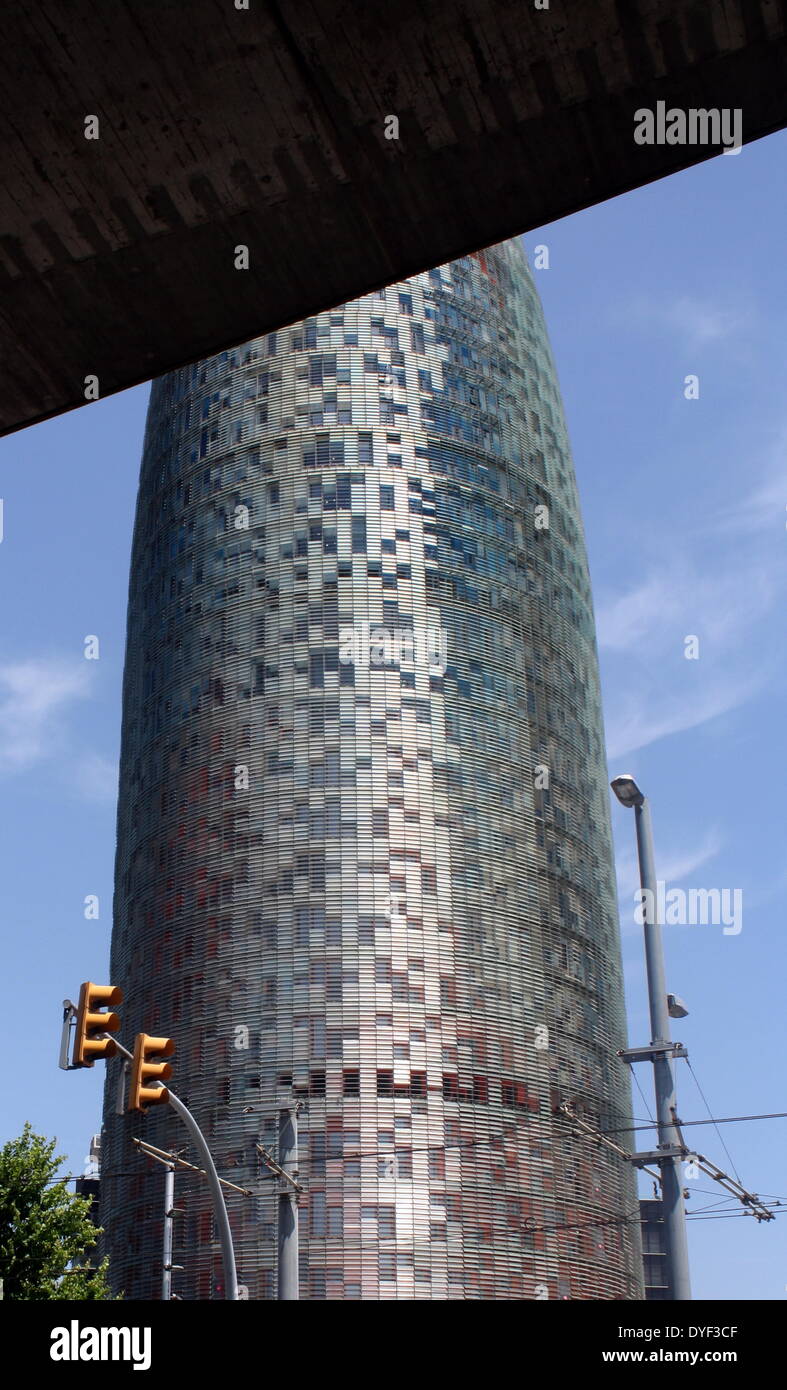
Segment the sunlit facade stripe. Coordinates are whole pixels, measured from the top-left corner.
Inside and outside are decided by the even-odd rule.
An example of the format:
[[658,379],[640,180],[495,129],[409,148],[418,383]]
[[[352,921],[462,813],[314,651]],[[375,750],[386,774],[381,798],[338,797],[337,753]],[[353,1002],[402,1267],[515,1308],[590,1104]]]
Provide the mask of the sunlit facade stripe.
[[[126,990],[125,1030],[169,1034],[177,1040],[173,1086],[203,1123],[221,1174],[254,1193],[229,1199],[241,1280],[253,1300],[276,1297],[275,1187],[257,1147],[276,1151],[276,1096],[299,1098],[301,1297],[313,1299],[641,1299],[637,1196],[629,1169],[608,1149],[574,1137],[557,1107],[567,1099],[597,1126],[618,1132],[631,1122],[626,1078],[616,1054],[625,1032],[593,614],[577,494],[557,380],[539,301],[520,244],[514,241],[432,271],[155,381],[150,401],[132,559],[125,680],[112,979]],[[164,1147],[185,1139],[166,1110],[120,1119],[109,1078],[102,1169],[102,1211],[115,1284],[133,1298],[159,1297],[162,1178],[133,1153],[132,1134]],[[201,1182],[179,1176],[176,1292],[188,1300],[221,1297],[220,1258]]]

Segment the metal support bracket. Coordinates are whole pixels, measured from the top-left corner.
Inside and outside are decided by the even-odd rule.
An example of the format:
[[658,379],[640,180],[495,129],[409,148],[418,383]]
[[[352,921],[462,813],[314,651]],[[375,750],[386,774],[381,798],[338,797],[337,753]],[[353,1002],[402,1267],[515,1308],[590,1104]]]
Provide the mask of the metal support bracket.
[[261,1156],[266,1167],[276,1176],[280,1179],[279,1192],[293,1191],[297,1194],[303,1193],[303,1185],[297,1182],[294,1177],[286,1172],[261,1144],[257,1144],[256,1147]]
[[648,1164],[659,1163],[670,1158],[686,1158],[693,1154],[691,1150],[679,1145],[670,1145],[660,1149],[631,1154],[630,1160],[635,1166],[640,1167]]
[[652,1043],[644,1047],[619,1049],[617,1055],[627,1062],[652,1061],[658,1056],[667,1055],[684,1059],[688,1059],[688,1052],[680,1042],[662,1042],[660,1043]]

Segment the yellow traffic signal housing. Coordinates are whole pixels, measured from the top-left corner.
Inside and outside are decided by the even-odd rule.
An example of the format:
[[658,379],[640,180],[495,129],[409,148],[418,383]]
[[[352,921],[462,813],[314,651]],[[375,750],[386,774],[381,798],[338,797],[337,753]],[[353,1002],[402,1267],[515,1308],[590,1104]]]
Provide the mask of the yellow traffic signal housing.
[[121,1004],[123,997],[122,989],[111,985],[97,985],[91,982],[84,982],[80,988],[80,992],[72,1063],[76,1067],[92,1066],[95,1060],[105,1060],[115,1055],[116,1047],[113,1039],[99,1037],[99,1034],[117,1032],[120,1027],[120,1018],[115,1012],[102,1012],[103,1006]]
[[152,1081],[166,1081],[172,1076],[172,1068],[168,1062],[148,1059],[171,1056],[175,1050],[175,1044],[171,1039],[151,1036],[144,1033],[136,1035],[132,1065],[128,1110],[143,1110],[149,1105],[166,1103],[170,1095],[165,1086],[153,1087],[147,1084]]

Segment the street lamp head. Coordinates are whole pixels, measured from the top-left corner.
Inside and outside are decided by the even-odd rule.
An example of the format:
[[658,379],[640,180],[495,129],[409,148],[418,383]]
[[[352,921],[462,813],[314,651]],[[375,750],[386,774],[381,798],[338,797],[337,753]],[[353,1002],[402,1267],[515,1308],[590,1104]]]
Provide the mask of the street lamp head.
[[641,806],[646,798],[631,775],[625,774],[615,778],[610,782],[611,787],[620,803],[627,808]]
[[689,1012],[682,998],[670,992],[667,996],[669,1017],[676,1019],[687,1017]]

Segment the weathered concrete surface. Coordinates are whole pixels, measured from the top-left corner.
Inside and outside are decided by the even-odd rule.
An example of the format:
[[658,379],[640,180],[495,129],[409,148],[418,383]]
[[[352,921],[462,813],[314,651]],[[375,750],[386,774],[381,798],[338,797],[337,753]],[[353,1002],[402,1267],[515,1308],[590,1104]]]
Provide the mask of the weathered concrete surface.
[[[746,140],[787,124],[787,0],[551,0],[549,11],[534,9],[534,0],[353,0],[249,0],[249,10],[236,10],[234,0],[46,0],[0,11],[5,70],[0,118],[0,434],[83,403],[85,376],[97,374],[102,396],[422,269],[516,234],[705,158],[707,147],[635,145],[633,112],[641,106],[741,107]],[[234,269],[234,247],[249,245],[251,269]],[[85,139],[85,117],[98,115],[100,139]],[[385,116],[399,118],[399,140],[385,139]]]

